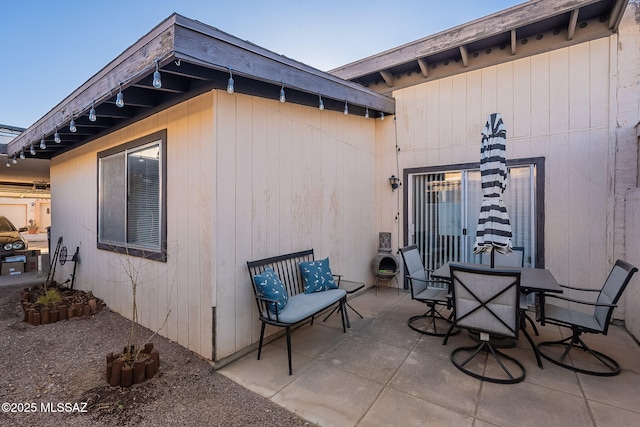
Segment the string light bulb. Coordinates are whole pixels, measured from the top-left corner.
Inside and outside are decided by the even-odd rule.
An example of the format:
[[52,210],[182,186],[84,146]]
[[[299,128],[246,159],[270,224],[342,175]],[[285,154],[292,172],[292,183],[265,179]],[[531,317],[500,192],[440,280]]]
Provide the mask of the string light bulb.
[[384,121],[384,111],[383,113],[382,111],[380,116],[382,121]]
[[116,97],[116,105],[121,108],[124,107],[125,103],[124,104],[124,99],[121,87],[121,84],[119,84],[119,91]]
[[56,126],[54,136],[54,141],[57,145],[58,144],[61,142],[61,139]]
[[367,120],[370,116],[368,107],[366,107],[365,114],[365,118],[367,118]]
[[156,89],[160,89],[162,87],[161,76],[160,72],[159,71],[159,67],[158,60],[156,60],[155,63],[155,71],[153,74],[153,80],[152,84]]
[[279,101],[283,103],[286,101],[285,91],[284,88],[284,84],[282,81],[282,84],[280,92]]
[[229,94],[233,94],[235,89],[234,86],[234,81],[231,67],[229,67],[229,72],[230,76],[228,80],[227,89],[226,89]]
[[33,157],[34,156],[36,155],[36,151],[34,146],[33,143],[31,143],[30,148],[30,153]]
[[18,163],[17,161],[17,157],[14,155],[12,162],[13,164],[17,164]]
[[21,160],[25,159],[24,149],[23,151],[22,149],[19,156]]
[[347,115],[349,114],[348,105],[347,101],[345,101],[344,114]]
[[96,111],[94,105],[94,101],[92,101],[92,105],[88,117],[91,122],[95,122],[97,120]]
[[76,124],[74,118],[72,118],[71,122],[70,120],[69,128],[70,132],[74,133],[78,131],[77,130]]
[[325,106],[324,107],[324,103],[322,99],[321,94],[319,94],[319,107],[318,105],[319,110],[324,110]]
[[40,142],[40,149],[44,150],[45,149],[47,148],[44,135],[43,136]]
[[7,160],[6,165],[7,168],[10,168],[11,166],[10,162]]

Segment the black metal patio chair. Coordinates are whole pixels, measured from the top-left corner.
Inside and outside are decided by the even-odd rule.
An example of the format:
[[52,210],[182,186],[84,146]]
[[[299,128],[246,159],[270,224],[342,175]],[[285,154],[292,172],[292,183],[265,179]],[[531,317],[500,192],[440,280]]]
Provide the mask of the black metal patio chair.
[[[526,377],[526,370],[519,361],[499,350],[492,342],[492,338],[507,338],[518,340],[520,328],[520,313],[519,304],[521,273],[513,270],[502,270],[476,266],[464,266],[456,264],[450,264],[453,305],[456,320],[451,324],[450,331],[457,327],[479,334],[479,344],[475,346],[457,348],[451,354],[450,358],[455,367],[466,374],[478,379],[494,383],[509,384],[521,382]],[[497,371],[486,369],[484,359],[480,360],[475,357],[489,353],[501,369]],[[447,344],[449,333],[447,333],[443,341],[443,345]],[[527,333],[523,330],[532,345],[533,343]]]
[[[581,337],[583,333],[590,333],[607,335],[613,311],[619,299],[633,275],[638,269],[632,265],[622,260],[617,260],[603,286],[601,290],[561,286],[565,289],[586,292],[598,293],[596,301],[592,302],[574,299],[559,295],[546,294],[547,300],[551,298],[569,302],[575,308],[569,308],[547,303],[544,304],[544,316],[541,320],[545,323],[571,328],[572,336],[556,341],[546,341],[538,344],[541,356],[555,364],[579,373],[600,376],[614,376],[620,373],[619,364],[612,358],[589,347]],[[593,307],[593,311],[589,313],[575,309],[576,305],[581,306]],[[587,361],[580,362],[581,358],[574,350],[583,350],[582,356],[587,356]],[[599,370],[595,370],[594,366],[600,366]],[[552,353],[555,347],[556,352]]]
[[[502,254],[498,252],[495,252],[494,257],[494,267],[517,267],[521,268],[524,267],[524,247],[513,247],[511,252],[507,254]],[[527,312],[529,308],[535,306],[535,294],[523,292],[520,296],[519,302],[521,311],[521,327],[526,329],[526,322],[529,322],[536,336],[538,336],[539,332],[533,319],[529,316]],[[482,255],[482,264],[490,264],[490,254],[484,253]]]
[[445,315],[440,311],[443,309],[450,309],[451,305],[448,282],[440,280],[429,279],[427,271],[424,267],[417,245],[411,245],[400,249],[400,252],[403,259],[405,270],[405,276],[409,283],[412,299],[426,304],[428,308],[424,314],[411,317],[407,323],[410,328],[425,335],[440,336],[444,336],[451,323],[451,315]]

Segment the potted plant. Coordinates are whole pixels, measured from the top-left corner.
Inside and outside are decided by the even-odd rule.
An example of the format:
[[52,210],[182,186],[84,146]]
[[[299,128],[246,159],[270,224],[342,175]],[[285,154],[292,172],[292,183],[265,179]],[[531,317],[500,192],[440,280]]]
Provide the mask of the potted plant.
[[144,258],[135,260],[129,255],[128,249],[122,254],[118,254],[118,260],[130,283],[132,292],[132,310],[130,322],[131,327],[123,351],[106,354],[106,380],[112,386],[128,387],[152,378],[157,373],[160,366],[159,352],[150,341],[166,324],[171,312],[168,308],[163,324],[145,340],[139,339],[138,332],[137,289],[140,284],[138,280],[139,272],[145,262]]
[[36,234],[38,231],[39,227],[36,221],[30,218],[28,227],[27,228],[29,234]]

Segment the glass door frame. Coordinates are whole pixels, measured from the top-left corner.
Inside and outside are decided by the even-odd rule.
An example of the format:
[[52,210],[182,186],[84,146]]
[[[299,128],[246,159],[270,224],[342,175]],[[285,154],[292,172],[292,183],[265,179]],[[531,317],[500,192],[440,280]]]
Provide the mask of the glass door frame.
[[[530,165],[534,166],[534,182],[535,212],[535,230],[534,234],[535,260],[532,260],[536,268],[545,268],[545,262],[544,249],[545,241],[544,237],[545,211],[545,157],[535,157],[533,158],[527,158],[507,160],[507,167],[516,166],[525,166]],[[409,168],[403,170],[403,182],[407,184],[402,186],[403,190],[403,241],[406,246],[410,240],[409,229],[411,224],[410,219],[411,212],[409,210],[412,187],[410,176],[416,174],[423,174],[443,172],[463,171],[480,168],[480,162],[470,163],[425,167]]]

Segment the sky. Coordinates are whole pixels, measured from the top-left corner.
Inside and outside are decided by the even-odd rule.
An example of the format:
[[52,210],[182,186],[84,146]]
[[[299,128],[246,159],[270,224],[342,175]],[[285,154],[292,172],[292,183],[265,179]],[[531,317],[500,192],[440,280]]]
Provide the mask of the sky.
[[461,0],[453,1],[431,0],[314,0],[153,0],[1,0],[0,5],[0,53],[0,124],[26,128],[34,123],[126,49],[174,12],[202,22],[277,53],[326,71],[480,18],[524,2],[524,0]]

